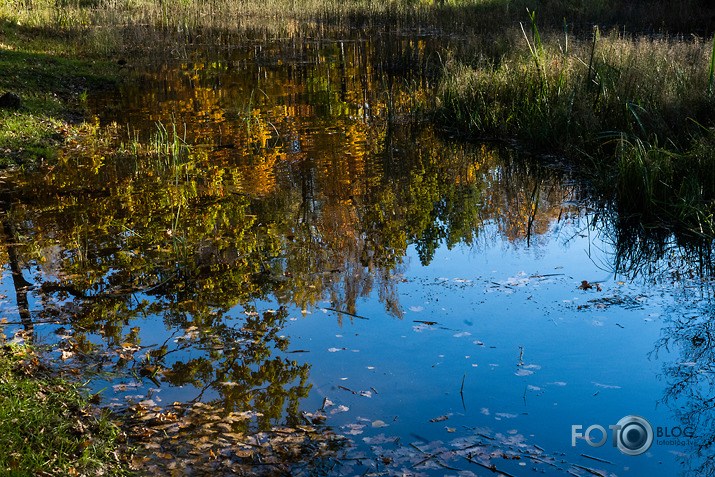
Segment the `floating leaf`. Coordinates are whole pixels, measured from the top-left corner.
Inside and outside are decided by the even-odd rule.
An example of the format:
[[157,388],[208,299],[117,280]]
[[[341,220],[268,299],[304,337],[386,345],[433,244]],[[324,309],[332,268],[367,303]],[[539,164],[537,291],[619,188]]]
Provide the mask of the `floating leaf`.
[[340,405],[330,411],[331,414],[335,414],[341,412],[345,412],[349,410],[349,407],[342,405]]
[[588,282],[589,281],[583,280],[578,288],[578,289],[587,290],[593,288],[593,285]]
[[349,429],[343,433],[351,435],[358,435],[363,433],[363,430],[366,426],[362,424],[348,424],[344,426],[341,427],[344,429]]

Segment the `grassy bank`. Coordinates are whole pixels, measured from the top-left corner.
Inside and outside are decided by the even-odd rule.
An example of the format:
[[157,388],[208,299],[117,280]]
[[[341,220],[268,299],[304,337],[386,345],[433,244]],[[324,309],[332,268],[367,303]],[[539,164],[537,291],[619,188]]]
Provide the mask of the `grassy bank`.
[[89,405],[78,384],[54,377],[41,363],[31,349],[23,345],[3,345],[0,349],[0,473],[13,476],[62,475],[128,475],[127,467],[122,465],[116,452],[119,445],[120,431],[101,413]]
[[31,167],[44,161],[50,161],[56,157],[58,149],[70,138],[78,134],[76,127],[87,119],[85,101],[88,93],[100,89],[115,87],[119,66],[107,60],[89,45],[82,46],[82,31],[78,29],[66,29],[54,24],[27,24],[0,14],[0,96],[11,94],[15,100],[0,107],[0,166],[18,165]]
[[369,27],[397,29],[403,27],[437,28],[449,34],[459,32],[471,35],[497,35],[522,21],[527,9],[540,11],[540,21],[547,25],[560,23],[565,17],[580,31],[587,31],[595,23],[632,32],[678,32],[704,34],[715,28],[715,5],[704,0],[686,0],[679,2],[663,0],[579,0],[575,1],[555,0],[353,0],[349,2],[326,0],[270,0],[263,2],[249,2],[238,0],[32,0],[5,0],[0,7],[0,16],[30,26],[51,26],[81,32],[81,42],[76,43],[81,49],[107,50],[119,43],[129,45],[143,39],[141,31],[168,30],[193,35],[192,29],[219,29],[225,32],[232,31],[258,30],[281,35],[320,30],[326,26]]

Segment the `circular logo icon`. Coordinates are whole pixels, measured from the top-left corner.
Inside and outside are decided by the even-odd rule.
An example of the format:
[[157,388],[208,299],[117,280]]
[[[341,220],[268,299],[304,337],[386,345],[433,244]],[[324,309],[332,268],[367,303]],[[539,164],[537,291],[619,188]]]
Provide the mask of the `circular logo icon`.
[[616,436],[615,436],[618,449],[624,454],[634,456],[640,455],[646,452],[652,445],[654,438],[654,433],[651,424],[644,417],[633,415],[628,415],[620,420],[617,424]]

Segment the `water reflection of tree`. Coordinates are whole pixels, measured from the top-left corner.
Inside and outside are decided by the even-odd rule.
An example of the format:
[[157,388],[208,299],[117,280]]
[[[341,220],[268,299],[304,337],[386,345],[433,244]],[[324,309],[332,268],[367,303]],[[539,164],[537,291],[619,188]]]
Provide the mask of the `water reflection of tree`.
[[640,277],[651,278],[672,275],[674,279],[710,276],[713,272],[713,242],[690,231],[673,230],[663,223],[649,223],[637,216],[620,216],[611,205],[606,204],[598,207],[590,226],[599,232],[602,238],[612,245],[614,251],[610,266],[614,273],[630,278]]
[[[31,267],[42,266],[45,272],[38,290],[43,308],[35,313],[34,320],[72,323],[77,350],[90,356],[99,335],[107,347],[117,349],[123,344],[144,345],[136,328],[146,318],[159,317],[174,334],[187,335],[202,353],[187,361],[165,344],[149,352],[142,363],[118,360],[102,364],[137,369],[153,366],[152,378],[177,386],[189,384],[221,396],[229,407],[261,407],[267,419],[276,419],[284,405],[295,412],[299,398],[306,393],[307,366],[285,358],[289,340],[278,337],[285,323],[285,307],[274,314],[252,309],[254,301],[272,297],[278,304],[301,309],[313,307],[321,300],[330,300],[332,308],[356,314],[358,300],[376,290],[387,314],[401,317],[397,289],[408,245],[415,244],[421,262],[429,263],[438,247],[474,243],[485,221],[508,224],[501,229],[511,238],[544,232],[559,210],[546,193],[542,208],[533,207],[533,190],[543,194],[544,179],[504,165],[496,150],[443,143],[428,130],[394,128],[391,140],[374,134],[367,150],[359,156],[338,151],[320,161],[293,162],[284,174],[277,175],[273,191],[245,189],[246,177],[255,171],[240,164],[228,170],[221,160],[214,164],[208,155],[197,153],[172,164],[149,156],[133,158],[140,164],[127,166],[128,161],[96,164],[97,158],[67,157],[48,174],[18,177],[19,200],[7,217],[24,240],[17,251]],[[237,305],[258,314],[237,322],[228,313]]]
[[[314,46],[280,44],[232,50],[229,59],[208,60],[201,51],[191,51],[189,60],[140,75],[136,82],[142,91],[126,95],[142,115],[163,121],[154,149],[139,145],[134,153],[113,153],[100,144],[82,145],[46,172],[14,177],[17,192],[5,229],[23,238],[9,261],[41,272],[36,292],[42,307],[25,320],[70,323],[74,330],[72,338],[78,355],[95,356],[101,365],[134,370],[146,379],[209,390],[230,408],[260,407],[267,421],[277,419],[285,406],[294,419],[298,401],[305,393],[309,366],[287,358],[289,339],[279,337],[289,309],[308,310],[326,299],[341,319],[357,313],[360,299],[376,292],[388,316],[402,317],[398,288],[408,247],[413,245],[422,264],[429,264],[439,246],[473,245],[487,228],[515,243],[542,235],[562,213],[561,201],[571,193],[544,169],[528,166],[500,150],[442,141],[432,130],[405,120],[426,96],[422,76],[409,83],[409,65],[429,69],[425,41],[404,39],[395,44],[329,43],[318,53]],[[160,319],[167,329],[139,363],[127,350],[142,347],[140,325]],[[185,122],[192,148],[170,134],[176,116]],[[394,54],[376,70],[369,65],[377,49],[389,47]],[[101,345],[118,351],[114,358],[98,358],[93,352]],[[263,299],[275,302],[278,311],[267,313],[254,304]],[[289,67],[276,63],[275,58],[288,55],[302,60]],[[238,320],[233,314],[238,307],[251,314]]]
[[5,240],[7,256],[7,263],[10,268],[16,299],[18,311],[21,321],[27,333],[31,337],[34,329],[34,325],[32,319],[27,295],[33,285],[24,278],[18,252],[17,234],[12,219],[10,209],[9,197],[4,197],[0,199],[4,207],[0,213],[2,216],[2,230]]
[[[683,316],[682,309],[672,317],[664,331],[664,336],[657,344],[654,353],[677,350],[679,356],[663,366],[663,375],[667,385],[663,401],[674,414],[682,430],[692,429],[692,437],[687,435],[678,437],[682,443],[680,455],[685,468],[698,475],[713,475],[715,471],[715,463],[712,459],[712,455],[715,450],[715,355],[715,323],[713,319],[711,305],[707,305],[700,313],[694,311]],[[712,291],[704,300],[707,304],[712,301]]]

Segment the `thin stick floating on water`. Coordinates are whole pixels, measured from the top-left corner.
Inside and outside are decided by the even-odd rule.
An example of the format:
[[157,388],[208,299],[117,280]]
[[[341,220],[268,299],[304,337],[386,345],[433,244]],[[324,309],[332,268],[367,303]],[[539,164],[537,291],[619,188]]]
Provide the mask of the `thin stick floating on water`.
[[[423,454],[426,454],[426,452],[425,452],[412,443],[408,444]],[[427,442],[426,440],[425,442]]]
[[332,311],[352,316],[360,319],[369,320],[369,318],[365,317],[359,315],[344,311],[332,308],[326,307],[326,309]]
[[461,471],[461,469],[450,467],[438,460],[435,460],[436,463],[442,467],[446,469],[457,471]]
[[612,465],[616,465],[613,462],[603,459],[585,454],[581,454],[581,456],[597,461],[610,464]]
[[596,470],[586,467],[575,464],[572,464],[572,466],[586,471],[594,475],[596,475],[602,477],[606,477],[604,474]]
[[489,466],[481,463],[477,461],[465,456],[464,458],[469,462],[480,466],[495,473],[501,474],[506,476],[509,477],[515,477],[515,476],[502,470],[498,470],[495,466]]

